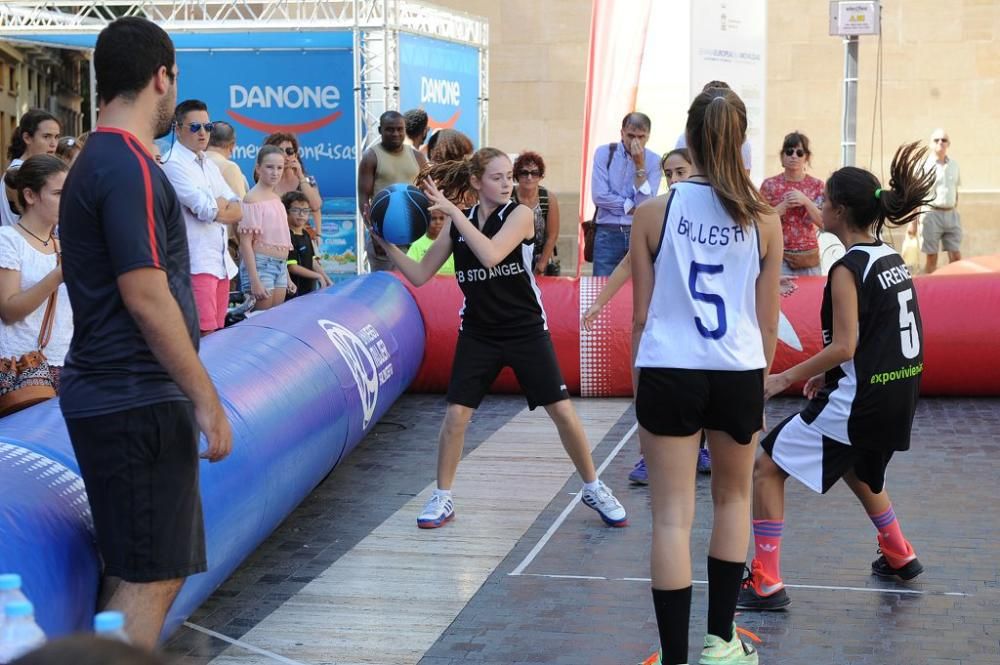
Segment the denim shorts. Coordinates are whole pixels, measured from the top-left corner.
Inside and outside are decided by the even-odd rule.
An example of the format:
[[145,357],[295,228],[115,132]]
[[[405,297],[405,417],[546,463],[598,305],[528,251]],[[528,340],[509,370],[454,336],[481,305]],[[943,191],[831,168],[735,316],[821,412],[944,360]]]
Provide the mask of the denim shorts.
[[[258,277],[263,287],[268,290],[276,288],[287,288],[288,284],[287,260],[260,254],[255,254],[255,260]],[[244,263],[240,270],[241,291],[246,294],[251,292],[250,277]]]

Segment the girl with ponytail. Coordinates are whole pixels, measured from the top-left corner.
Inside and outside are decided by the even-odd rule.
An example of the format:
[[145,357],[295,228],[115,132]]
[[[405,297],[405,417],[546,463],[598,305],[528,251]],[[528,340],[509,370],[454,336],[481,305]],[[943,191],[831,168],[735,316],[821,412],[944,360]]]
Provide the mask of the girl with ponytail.
[[803,393],[810,401],[801,412],[785,420],[764,438],[754,474],[754,558],[737,605],[746,610],[777,610],[790,604],[780,573],[780,541],[783,528],[784,484],[789,474],[816,492],[824,493],[842,477],[857,497],[875,526],[880,556],[870,565],[874,576],[911,580],[924,570],[901,530],[885,487],[885,469],[894,452],[908,450],[923,364],[922,325],[913,282],[901,255],[880,240],[885,225],[902,226],[914,219],[932,198],[934,172],[924,172],[925,149],[913,143],[899,147],[891,164],[889,185],[884,188],[873,174],[856,167],[841,168],[828,179],[822,213],[823,227],[841,240],[848,251],[830,270],[820,310],[825,348],[810,359],[766,380],[766,396],[780,394],[796,383],[805,382]]
[[[447,408],[440,433],[437,467],[437,487],[416,520],[419,528],[439,528],[455,516],[452,486],[462,453],[467,425],[494,380],[505,365],[512,368],[532,409],[542,405],[556,425],[563,445],[585,483],[581,498],[584,504],[597,511],[608,526],[626,526],[626,511],[598,477],[583,428],[572,404],[556,359],[532,265],[535,231],[532,210],[511,200],[514,183],[512,162],[505,153],[493,148],[482,148],[467,159],[438,163],[429,168],[423,186],[431,204],[430,212],[442,211],[449,220],[419,262],[371,231],[376,242],[384,248],[404,276],[417,287],[431,279],[453,253],[456,280],[466,297],[447,396]],[[466,210],[460,210],[454,201],[464,201],[470,195],[476,203]]]
[[[31,156],[43,154],[55,155],[60,133],[60,124],[54,115],[42,109],[31,109],[22,116],[18,125],[14,130],[10,145],[7,151],[8,169],[14,169]],[[0,188],[0,224],[5,225],[14,225],[22,211],[16,207],[16,196],[11,195],[6,188]]]
[[752,472],[758,434],[763,425],[764,379],[774,355],[777,335],[780,266],[782,255],[780,220],[760,196],[746,173],[741,153],[747,126],[745,105],[732,89],[708,88],[696,97],[689,109],[686,136],[692,167],[689,179],[673,184],[669,193],[638,206],[634,217],[631,242],[634,316],[633,344],[639,375],[635,403],[641,449],[646,461],[653,518],[651,558],[652,595],[662,649],[643,665],[688,663],[688,637],[692,591],[690,536],[695,504],[695,472],[702,433],[706,433],[712,461],[713,528],[708,560],[708,623],[700,663],[756,665],[757,651],[740,639],[733,622],[749,538]]

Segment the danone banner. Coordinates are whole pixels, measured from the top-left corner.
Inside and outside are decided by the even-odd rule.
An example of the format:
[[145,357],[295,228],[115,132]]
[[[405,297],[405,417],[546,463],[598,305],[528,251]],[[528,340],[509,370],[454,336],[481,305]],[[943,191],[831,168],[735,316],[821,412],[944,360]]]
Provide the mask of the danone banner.
[[428,113],[430,126],[433,130],[451,128],[461,131],[471,139],[474,145],[478,146],[480,121],[479,105],[480,89],[478,48],[402,33],[399,38],[400,111],[421,107]]
[[323,198],[355,196],[355,126],[353,58],[350,49],[285,50],[178,50],[177,58],[180,71],[178,101],[194,97],[207,103],[211,120],[226,120],[236,129],[237,143],[234,159],[251,181],[257,152],[268,134],[286,132],[297,135],[300,146],[300,158],[307,173],[315,177]]

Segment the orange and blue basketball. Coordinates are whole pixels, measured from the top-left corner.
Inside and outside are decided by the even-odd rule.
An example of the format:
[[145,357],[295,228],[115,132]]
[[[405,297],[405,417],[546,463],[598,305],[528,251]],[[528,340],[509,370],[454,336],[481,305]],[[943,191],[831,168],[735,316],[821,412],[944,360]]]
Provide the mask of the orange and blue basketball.
[[377,232],[388,242],[397,245],[411,244],[426,233],[430,215],[428,211],[430,203],[422,191],[411,185],[401,183],[392,185],[380,191],[373,197],[370,212],[370,219]]

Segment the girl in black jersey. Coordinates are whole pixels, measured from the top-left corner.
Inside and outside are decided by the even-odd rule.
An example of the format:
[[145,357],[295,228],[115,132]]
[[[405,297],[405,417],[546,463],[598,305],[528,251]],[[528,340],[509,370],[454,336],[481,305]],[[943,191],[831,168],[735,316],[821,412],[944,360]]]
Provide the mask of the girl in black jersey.
[[[377,242],[384,247],[405,277],[418,287],[433,277],[453,252],[456,279],[466,298],[447,396],[448,404],[439,439],[437,487],[417,521],[420,528],[438,528],[453,518],[455,513],[451,490],[463,448],[466,428],[476,408],[503,367],[513,368],[531,409],[543,405],[557,427],[562,443],[585,483],[581,501],[595,510],[610,526],[626,526],[627,514],[610,490],[598,479],[585,433],[573,407],[559,369],[532,269],[534,234],[533,211],[510,200],[514,184],[512,163],[506,154],[494,148],[482,148],[468,159],[441,163],[430,167],[423,185],[433,210],[443,211],[450,219],[419,263],[376,235]],[[471,209],[462,212],[454,203],[472,194],[477,201]]]
[[877,576],[912,579],[923,571],[910,544],[903,536],[884,485],[886,465],[895,451],[908,449],[922,369],[921,320],[913,283],[901,256],[879,240],[885,225],[902,226],[913,220],[932,194],[933,174],[923,172],[925,151],[914,143],[899,148],[892,162],[889,189],[883,189],[874,175],[856,167],[841,168],[828,179],[822,212],[824,228],[837,236],[849,250],[830,270],[821,308],[824,349],[811,358],[766,380],[765,395],[778,395],[796,382],[806,381],[803,393],[810,401],[804,410],[781,423],[761,442],[765,453],[757,459],[754,480],[754,558],[740,595],[739,608],[774,611],[790,604],[780,576],[780,544],[784,513],[784,482],[790,474],[817,492],[824,493],[842,477],[861,502],[877,530],[880,555],[871,565]]

